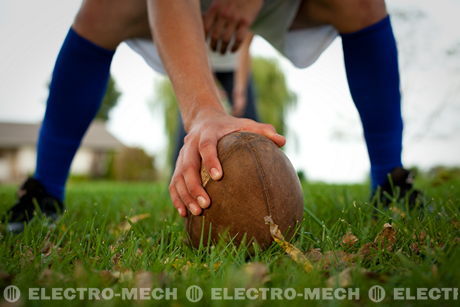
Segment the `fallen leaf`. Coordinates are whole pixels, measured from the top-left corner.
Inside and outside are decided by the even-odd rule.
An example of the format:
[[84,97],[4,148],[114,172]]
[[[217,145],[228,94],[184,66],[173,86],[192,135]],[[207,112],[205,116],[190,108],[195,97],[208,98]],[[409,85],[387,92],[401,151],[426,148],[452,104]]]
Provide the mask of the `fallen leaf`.
[[372,242],[370,242],[363,245],[358,252],[358,253],[361,257],[366,258],[372,257],[375,253],[377,249],[376,248],[376,244]]
[[111,272],[107,270],[102,270],[98,273],[101,278],[104,285],[108,285],[112,284],[116,281],[117,277],[116,279]]
[[350,254],[341,250],[338,250],[334,251],[328,251],[324,253],[323,257],[319,262],[321,266],[324,270],[330,270],[332,266],[333,267],[338,268],[348,265],[354,262],[357,257],[356,254]]
[[48,241],[46,242],[45,242],[44,246],[41,251],[42,255],[42,256],[46,257],[50,256],[54,247],[54,244],[52,242]]
[[306,257],[311,261],[316,262],[320,261],[323,257],[323,255],[320,248],[312,248],[306,253]]
[[338,286],[343,288],[351,286],[352,281],[351,272],[351,268],[349,267],[340,272],[340,273],[330,277],[326,282],[327,286],[332,288]]
[[382,230],[381,231],[376,237],[374,241],[374,242],[377,246],[378,247],[391,252],[392,251],[397,239],[396,235],[396,231],[394,227],[390,224],[389,223],[385,223]]
[[290,243],[286,241],[280,230],[278,225],[273,222],[271,216],[266,216],[264,219],[266,224],[269,224],[271,234],[275,242],[283,248],[283,249],[294,261],[302,266],[306,272],[311,272],[313,268],[312,264],[304,254],[296,247]]
[[359,240],[357,237],[350,232],[348,232],[342,237],[342,241],[341,242],[343,246],[350,247],[357,243]]
[[420,251],[418,243],[414,242],[410,245],[410,248],[412,251],[413,252],[416,254],[418,254]]
[[120,231],[125,232],[129,231],[131,229],[132,225],[140,221],[150,217],[150,215],[149,213],[145,213],[143,214],[135,215],[135,216],[128,218],[119,225],[118,228]]
[[270,280],[269,271],[269,269],[267,265],[259,262],[252,262],[244,265],[242,269],[243,269],[244,274],[246,275],[248,279],[248,283],[245,288],[255,288],[261,286]]
[[135,283],[135,287],[140,288],[152,288],[153,282],[153,275],[151,272],[145,271],[138,271],[140,272],[136,272],[134,276]]

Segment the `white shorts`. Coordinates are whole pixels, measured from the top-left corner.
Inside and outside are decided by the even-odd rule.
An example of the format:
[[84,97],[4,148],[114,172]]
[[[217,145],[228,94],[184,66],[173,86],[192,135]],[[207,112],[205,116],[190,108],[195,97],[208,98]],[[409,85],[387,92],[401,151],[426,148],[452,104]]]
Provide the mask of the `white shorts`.
[[[301,0],[272,0],[270,1],[265,1],[261,10],[252,27],[252,31],[257,35],[261,36],[268,41],[271,45],[292,62],[293,65],[299,68],[304,68],[309,66],[315,62],[323,52],[334,40],[338,34],[336,30],[331,26],[327,25],[292,31],[288,30],[298,10]],[[151,40],[145,39],[132,39],[125,41],[132,49],[143,57],[147,64],[159,73],[166,74],[156,47]],[[201,0],[201,6],[202,12],[206,10],[212,0]]]

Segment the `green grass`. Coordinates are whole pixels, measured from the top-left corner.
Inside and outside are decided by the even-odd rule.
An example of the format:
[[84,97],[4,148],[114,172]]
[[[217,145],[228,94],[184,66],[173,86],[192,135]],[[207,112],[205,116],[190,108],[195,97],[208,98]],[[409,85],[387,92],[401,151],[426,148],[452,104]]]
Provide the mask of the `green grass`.
[[[404,203],[396,204],[393,211],[381,210],[373,220],[373,208],[368,201],[368,190],[366,185],[333,185],[314,183],[304,183],[305,213],[302,227],[292,243],[311,258],[315,269],[307,273],[276,244],[266,251],[247,256],[243,249],[223,244],[217,247],[195,250],[187,246],[182,220],[172,208],[165,184],[139,183],[74,183],[69,186],[66,203],[68,210],[51,231],[43,225],[43,220],[36,218],[23,234],[15,235],[0,231],[0,295],[8,284],[18,285],[23,294],[33,287],[53,288],[81,287],[112,288],[116,292],[125,287],[172,287],[178,289],[178,299],[171,301],[144,301],[143,305],[174,305],[253,306],[318,305],[341,306],[374,305],[368,298],[367,291],[374,284],[382,285],[390,293],[394,287],[407,288],[458,287],[460,280],[460,221],[459,217],[460,178],[449,178],[441,182],[425,180],[417,183],[425,192],[431,210],[406,210]],[[360,288],[360,301],[306,301],[302,299],[261,301],[210,300],[210,287],[229,287],[231,292],[237,287],[266,287],[294,288],[300,291],[304,288],[340,286]],[[371,244],[387,222],[391,222],[396,232],[396,242],[392,247],[375,245],[368,256],[362,251]],[[380,305],[455,305],[455,301],[394,301],[387,297]],[[65,305],[136,305],[140,302],[113,299],[108,301],[66,301]],[[14,186],[0,186],[0,214],[14,202]],[[186,287],[199,284],[204,290],[204,299],[199,303],[190,303],[185,296]],[[146,213],[151,216],[132,224],[129,230],[122,230],[121,224],[127,226],[126,218]],[[62,305],[63,301],[30,301],[22,299],[24,305]],[[354,244],[344,244],[341,239],[349,231],[359,240]],[[345,271],[343,280],[331,278]]]

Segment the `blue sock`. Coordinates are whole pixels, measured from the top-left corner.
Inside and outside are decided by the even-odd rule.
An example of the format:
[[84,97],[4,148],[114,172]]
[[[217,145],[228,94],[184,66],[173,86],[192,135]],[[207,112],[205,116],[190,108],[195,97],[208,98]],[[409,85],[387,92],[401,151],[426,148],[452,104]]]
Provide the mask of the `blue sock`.
[[401,160],[403,123],[401,113],[401,99],[398,60],[396,43],[393,33],[389,16],[378,22],[357,32],[348,34],[341,34],[347,77],[351,94],[361,119],[371,165],[371,181],[373,190],[385,182],[388,173],[396,167],[402,166]]
[[88,127],[98,111],[106,89],[110,71],[110,67],[114,51],[108,50],[98,46],[82,37],[72,29],[70,29],[58,55],[52,76],[44,119],[40,131],[37,148],[37,163],[34,177],[44,185],[48,193],[62,201],[64,197],[64,190],[72,160]]

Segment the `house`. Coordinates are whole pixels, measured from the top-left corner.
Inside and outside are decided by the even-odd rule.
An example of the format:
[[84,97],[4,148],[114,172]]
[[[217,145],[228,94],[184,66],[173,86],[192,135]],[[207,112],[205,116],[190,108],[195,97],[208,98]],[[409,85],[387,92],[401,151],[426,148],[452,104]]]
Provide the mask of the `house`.
[[[25,177],[34,172],[36,160],[36,142],[40,127],[40,124],[32,124],[0,122],[0,183],[9,182],[17,182],[23,180]],[[78,175],[96,177],[104,175],[107,171],[108,159],[111,153],[122,148],[124,145],[112,135],[107,130],[104,123],[95,121],[90,127],[83,140],[82,145],[78,151],[72,163],[71,172],[74,175]]]

